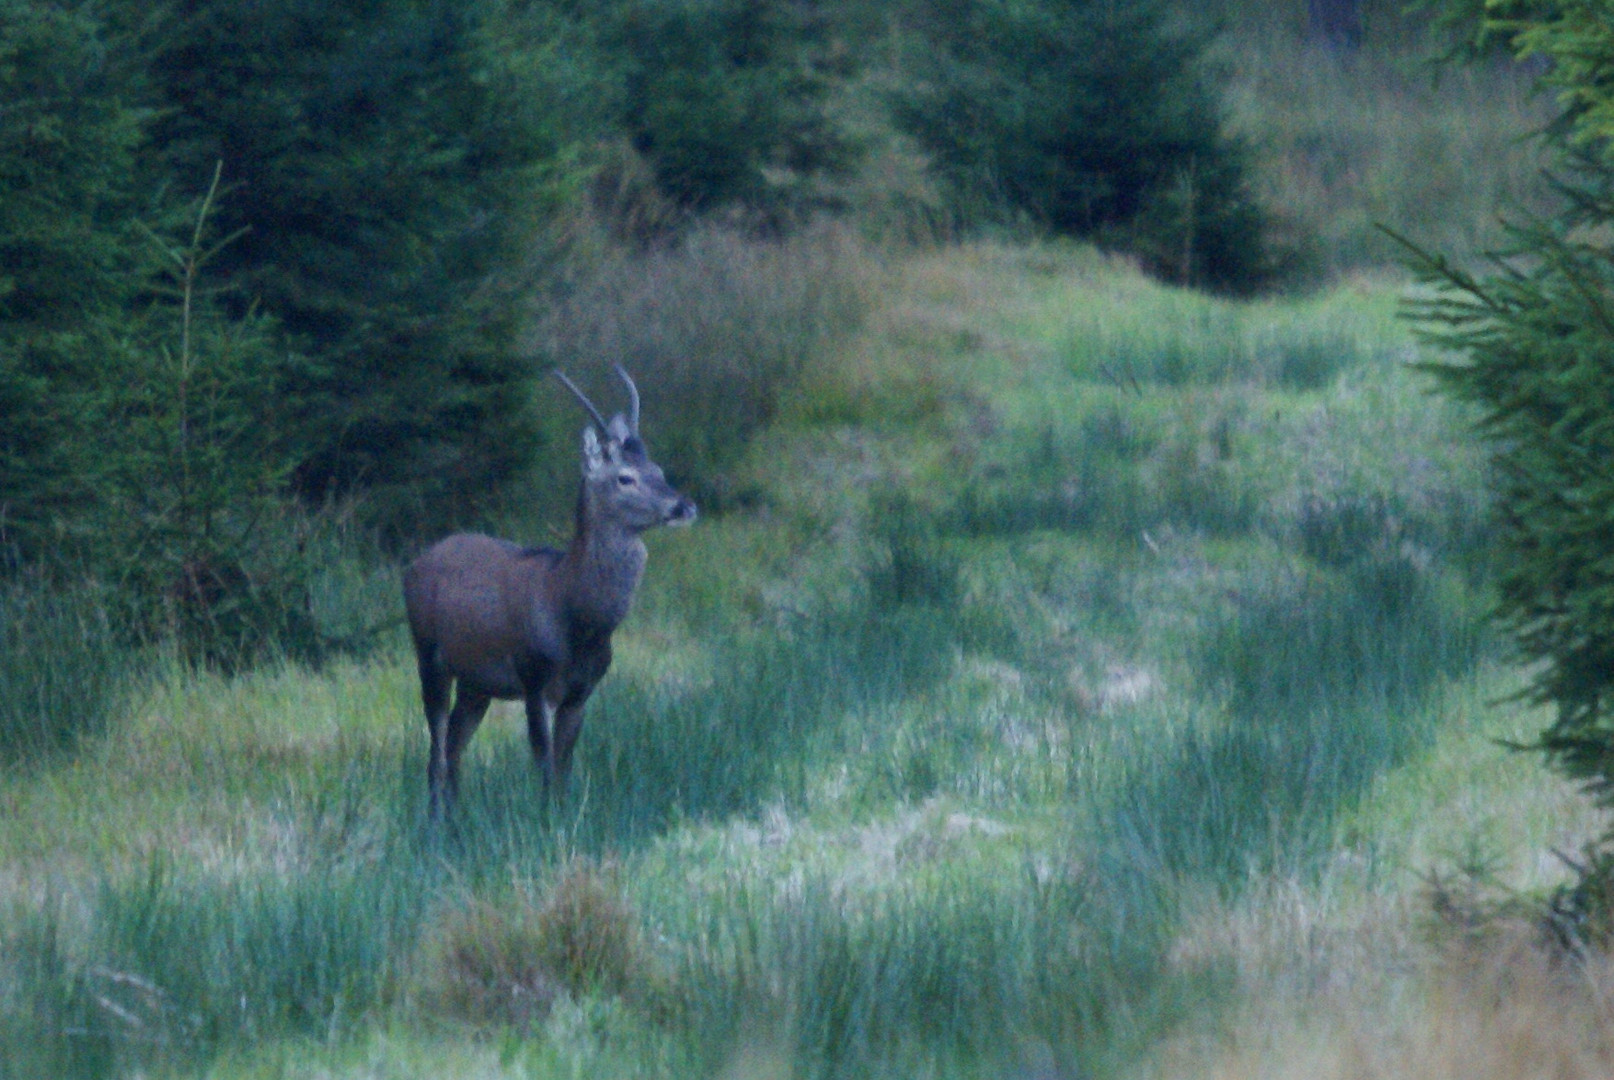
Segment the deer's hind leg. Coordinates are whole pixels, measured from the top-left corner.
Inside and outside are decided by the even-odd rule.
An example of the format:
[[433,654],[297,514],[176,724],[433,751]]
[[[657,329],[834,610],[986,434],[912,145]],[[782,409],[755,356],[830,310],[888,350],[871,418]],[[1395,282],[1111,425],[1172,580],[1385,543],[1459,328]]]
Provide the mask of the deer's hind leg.
[[453,681],[442,662],[439,651],[434,644],[416,640],[416,649],[423,704],[431,742],[428,770],[428,785],[433,815],[440,817],[446,809],[448,777],[447,755],[450,693]]

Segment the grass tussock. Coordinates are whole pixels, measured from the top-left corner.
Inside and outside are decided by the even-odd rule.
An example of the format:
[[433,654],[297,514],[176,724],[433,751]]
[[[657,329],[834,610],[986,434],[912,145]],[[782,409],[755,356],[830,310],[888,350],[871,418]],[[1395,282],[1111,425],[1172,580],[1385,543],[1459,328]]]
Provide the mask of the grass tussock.
[[421,964],[421,1004],[429,1015],[484,1027],[531,1029],[542,1025],[564,994],[578,1000],[590,995],[651,997],[655,990],[654,964],[635,912],[624,898],[614,868],[581,858],[568,865],[542,894],[536,896],[523,889],[502,900],[468,897],[443,902],[430,931]]
[[564,870],[535,914],[535,928],[544,946],[542,961],[573,994],[598,993],[617,995],[648,989],[651,959],[635,912],[625,899],[614,867],[579,859]]

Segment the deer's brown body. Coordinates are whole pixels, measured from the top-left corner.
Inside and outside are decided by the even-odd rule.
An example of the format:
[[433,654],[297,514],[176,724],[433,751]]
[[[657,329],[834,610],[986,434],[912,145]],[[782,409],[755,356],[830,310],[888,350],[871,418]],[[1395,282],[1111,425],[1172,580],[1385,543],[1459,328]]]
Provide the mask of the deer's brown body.
[[650,460],[638,435],[638,395],[629,377],[618,368],[632,395],[631,417],[614,416],[608,424],[566,377],[560,376],[587,408],[595,424],[584,431],[582,481],[573,538],[566,549],[530,548],[480,534],[458,534],[444,539],[419,556],[404,572],[405,603],[416,652],[431,743],[428,779],[434,813],[441,815],[453,801],[460,757],[493,699],[523,699],[531,748],[551,790],[566,779],[587,700],[611,663],[611,635],[627,614],[647,558],[641,533],[660,524],[690,524],[697,513],[694,504],[667,484],[659,467]]

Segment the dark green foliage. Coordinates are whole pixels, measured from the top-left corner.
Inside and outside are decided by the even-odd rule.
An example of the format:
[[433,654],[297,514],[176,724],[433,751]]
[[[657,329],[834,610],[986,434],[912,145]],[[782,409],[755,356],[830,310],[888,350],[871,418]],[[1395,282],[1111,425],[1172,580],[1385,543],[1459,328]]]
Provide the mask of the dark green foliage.
[[1030,0],[932,0],[909,9],[912,86],[898,90],[897,120],[932,157],[933,166],[965,198],[1066,234],[1090,237],[1139,253],[1156,270],[1174,281],[1247,289],[1265,273],[1261,215],[1245,186],[1243,149],[1225,134],[1202,56],[1207,36],[1168,25],[1164,5],[1093,0],[1057,4]]
[[76,515],[92,497],[78,464],[84,444],[100,435],[84,405],[95,387],[115,372],[119,320],[138,283],[133,271],[145,260],[144,242],[133,226],[140,209],[136,158],[147,116],[129,97],[131,56],[103,32],[90,9],[19,0],[0,3],[0,212],[0,541],[8,558],[34,558],[74,529]]
[[[1557,160],[1566,209],[1558,218],[1515,230],[1515,247],[1488,276],[1477,276],[1441,259],[1423,256],[1420,267],[1441,292],[1415,309],[1431,341],[1449,352],[1429,367],[1447,392],[1480,407],[1482,429],[1493,441],[1496,470],[1500,615],[1535,668],[1531,696],[1555,706],[1558,715],[1536,744],[1563,773],[1586,784],[1605,805],[1614,806],[1614,552],[1614,320],[1614,247],[1607,235],[1614,218],[1614,91],[1614,40],[1605,5],[1584,0],[1488,5],[1482,31],[1503,38],[1520,54],[1550,57],[1543,80],[1560,94],[1563,112],[1544,137]],[[1469,5],[1452,4],[1453,15],[1473,14]]]
[[106,434],[98,462],[85,466],[94,477],[99,506],[85,558],[114,588],[123,623],[141,637],[171,636],[186,658],[232,668],[274,649],[311,656],[317,643],[309,614],[306,564],[298,558],[295,516],[282,495],[297,458],[280,392],[288,357],[275,346],[273,323],[252,313],[230,320],[202,287],[209,261],[229,249],[231,237],[215,241],[208,219],[218,191],[216,181],[197,207],[190,228],[172,237],[150,233],[148,239],[165,272],[147,282],[149,305],[120,363],[120,379],[102,388],[95,410]]
[[66,581],[93,579],[124,643],[171,638],[186,658],[232,667],[273,650],[310,655],[316,644],[306,589],[307,565],[297,549],[307,529],[284,497],[285,482],[297,460],[279,380],[289,358],[276,344],[275,323],[251,312],[232,319],[202,282],[208,261],[227,245],[208,228],[212,190],[174,230],[138,229],[138,256],[117,284],[127,296],[122,312],[78,308],[93,333],[84,338],[94,351],[44,350],[51,363],[43,384],[57,441],[45,461],[64,470],[56,489],[36,481],[25,457],[11,475],[31,514],[19,514],[14,535],[15,553]]
[[[546,231],[582,191],[590,162],[621,154],[647,164],[662,195],[691,213],[735,209],[744,220],[780,226],[827,199],[821,180],[841,174],[858,155],[835,98],[874,53],[847,46],[907,20],[964,49],[974,8],[911,9],[895,21],[859,3],[810,7],[771,0],[625,0],[602,6],[487,0],[190,1],[156,8],[121,0],[71,7],[40,0],[5,0],[0,35],[7,95],[0,163],[0,536],[12,560],[105,554],[133,521],[162,542],[160,559],[124,543],[118,577],[142,595],[231,593],[228,604],[207,603],[215,635],[241,643],[257,633],[229,620],[290,625],[301,599],[271,612],[265,576],[250,554],[268,496],[291,488],[309,504],[361,492],[360,513],[396,543],[478,518],[535,459],[544,439],[530,402],[535,362],[519,339],[538,280],[552,276],[566,302],[546,359],[564,362],[582,336],[568,313],[590,299],[586,273],[551,269]],[[703,477],[708,501],[730,497],[718,468],[775,412],[807,354],[861,311],[832,263],[809,275],[783,318],[749,282],[767,268],[715,251],[733,307],[708,312],[652,287],[644,341],[609,342],[681,420],[665,442],[667,457]],[[1068,65],[1100,37],[1160,31],[1156,15],[1072,17],[1060,7],[1026,4],[981,15],[1001,31],[1005,77],[1023,104],[1084,71],[1085,119],[1133,125],[1125,78]],[[1060,229],[1099,232],[1152,214],[1128,175],[1147,156],[1125,150],[1075,169],[1037,164],[1054,184],[1036,215]],[[219,166],[223,172],[183,329],[155,283]],[[1071,117],[1055,106],[989,138],[1004,162],[1032,125],[1075,147]],[[1187,72],[1138,117],[1182,111],[1198,139],[1200,83]],[[1212,161],[1187,142],[1190,169],[1148,166],[1202,206]],[[1102,61],[1143,82],[1194,58],[1198,46],[1160,32],[1159,71],[1133,72],[1114,49]],[[915,96],[905,115],[915,124],[951,123],[953,99]],[[1036,72],[1016,50],[1039,42],[1067,67]],[[176,469],[187,490],[139,481],[159,459]],[[218,409],[197,438],[197,396],[207,393]],[[1195,237],[1210,236],[1197,210],[1183,219]],[[1213,249],[1194,239],[1188,262]]]
[[818,203],[813,181],[846,170],[855,156],[855,146],[826,114],[825,102],[838,72],[830,62],[833,27],[822,7],[770,0],[619,0],[596,15],[605,47],[621,73],[623,101],[620,123],[629,142],[649,163],[662,190],[680,206],[697,211],[736,206],[766,222],[780,222]]
[[26,0],[0,2],[0,84],[7,107],[0,114],[0,183],[6,196],[0,203],[0,315],[9,336],[26,327],[39,334],[66,333],[85,311],[107,311],[126,295],[134,233],[130,216],[139,208],[130,176],[147,116],[127,99],[130,57],[118,54],[89,13]]
[[1614,732],[1607,727],[1614,691],[1614,570],[1608,556],[1614,549],[1614,477],[1607,466],[1614,452],[1614,331],[1601,307],[1614,285],[1614,253],[1545,227],[1520,237],[1543,259],[1533,270],[1479,280],[1443,262],[1430,265],[1454,291],[1422,309],[1441,345],[1455,350],[1458,358],[1430,366],[1449,391],[1485,409],[1484,429],[1495,439],[1500,565],[1500,615],[1513,630],[1525,657],[1547,662],[1534,683],[1534,695],[1559,707],[1559,717],[1540,744],[1569,775],[1589,782],[1606,802],[1614,796]]
[[221,230],[247,229],[212,268],[277,319],[305,360],[284,377],[290,422],[304,443],[294,479],[299,490],[315,498],[361,486],[371,493],[373,514],[385,524],[425,526],[468,516],[492,488],[524,465],[535,444],[534,423],[526,412],[527,366],[513,341],[537,223],[553,204],[560,122],[521,96],[542,91],[522,78],[527,55],[490,54],[482,38],[503,12],[497,3],[257,2],[210,0],[184,5],[151,68],[155,102],[168,110],[152,132],[167,170],[185,183],[221,160],[233,189],[218,211]]
[[[140,44],[102,10],[12,0],[3,9],[0,38],[9,106],[0,112],[0,261],[0,523],[10,560],[49,565],[58,578],[94,577],[125,641],[173,631],[186,654],[213,659],[257,653],[270,641],[281,642],[306,603],[250,553],[265,541],[265,511],[293,464],[281,394],[286,355],[274,339],[275,324],[250,312],[231,318],[201,278],[222,239],[207,219],[213,191],[197,206],[158,196],[149,156],[150,110],[134,106],[146,87]],[[84,700],[86,728],[99,724],[95,693]],[[121,666],[102,658],[95,670],[113,672]],[[63,633],[66,651],[80,635]]]
[[539,434],[527,400],[533,364],[520,356],[515,336],[540,253],[536,237],[573,181],[562,155],[583,110],[567,99],[572,71],[552,61],[564,20],[528,5],[370,2],[259,4],[206,0],[156,8],[114,0],[84,5],[8,0],[0,8],[0,196],[0,538],[7,564],[50,562],[65,573],[97,577],[130,637],[174,634],[186,656],[230,666],[272,650],[310,656],[322,646],[309,613],[309,523],[319,518],[289,504],[291,491],[320,506],[359,490],[366,519],[393,532],[436,531],[471,515],[528,464]]

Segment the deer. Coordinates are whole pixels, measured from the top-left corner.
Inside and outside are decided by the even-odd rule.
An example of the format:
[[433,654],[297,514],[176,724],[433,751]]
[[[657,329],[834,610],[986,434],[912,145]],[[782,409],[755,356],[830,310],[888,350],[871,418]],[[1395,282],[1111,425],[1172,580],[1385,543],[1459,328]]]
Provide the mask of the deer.
[[628,373],[618,364],[614,369],[628,389],[629,412],[606,421],[585,394],[559,369],[553,373],[581,403],[591,421],[582,431],[582,472],[573,533],[566,548],[531,547],[477,533],[451,534],[424,551],[404,570],[403,591],[430,738],[428,785],[432,818],[441,820],[453,810],[460,759],[493,699],[524,701],[528,740],[547,795],[564,791],[587,700],[612,663],[612,634],[627,616],[648,559],[642,534],[658,526],[689,526],[697,516],[696,504],[669,485],[660,466],[649,457],[639,432],[640,394]]

